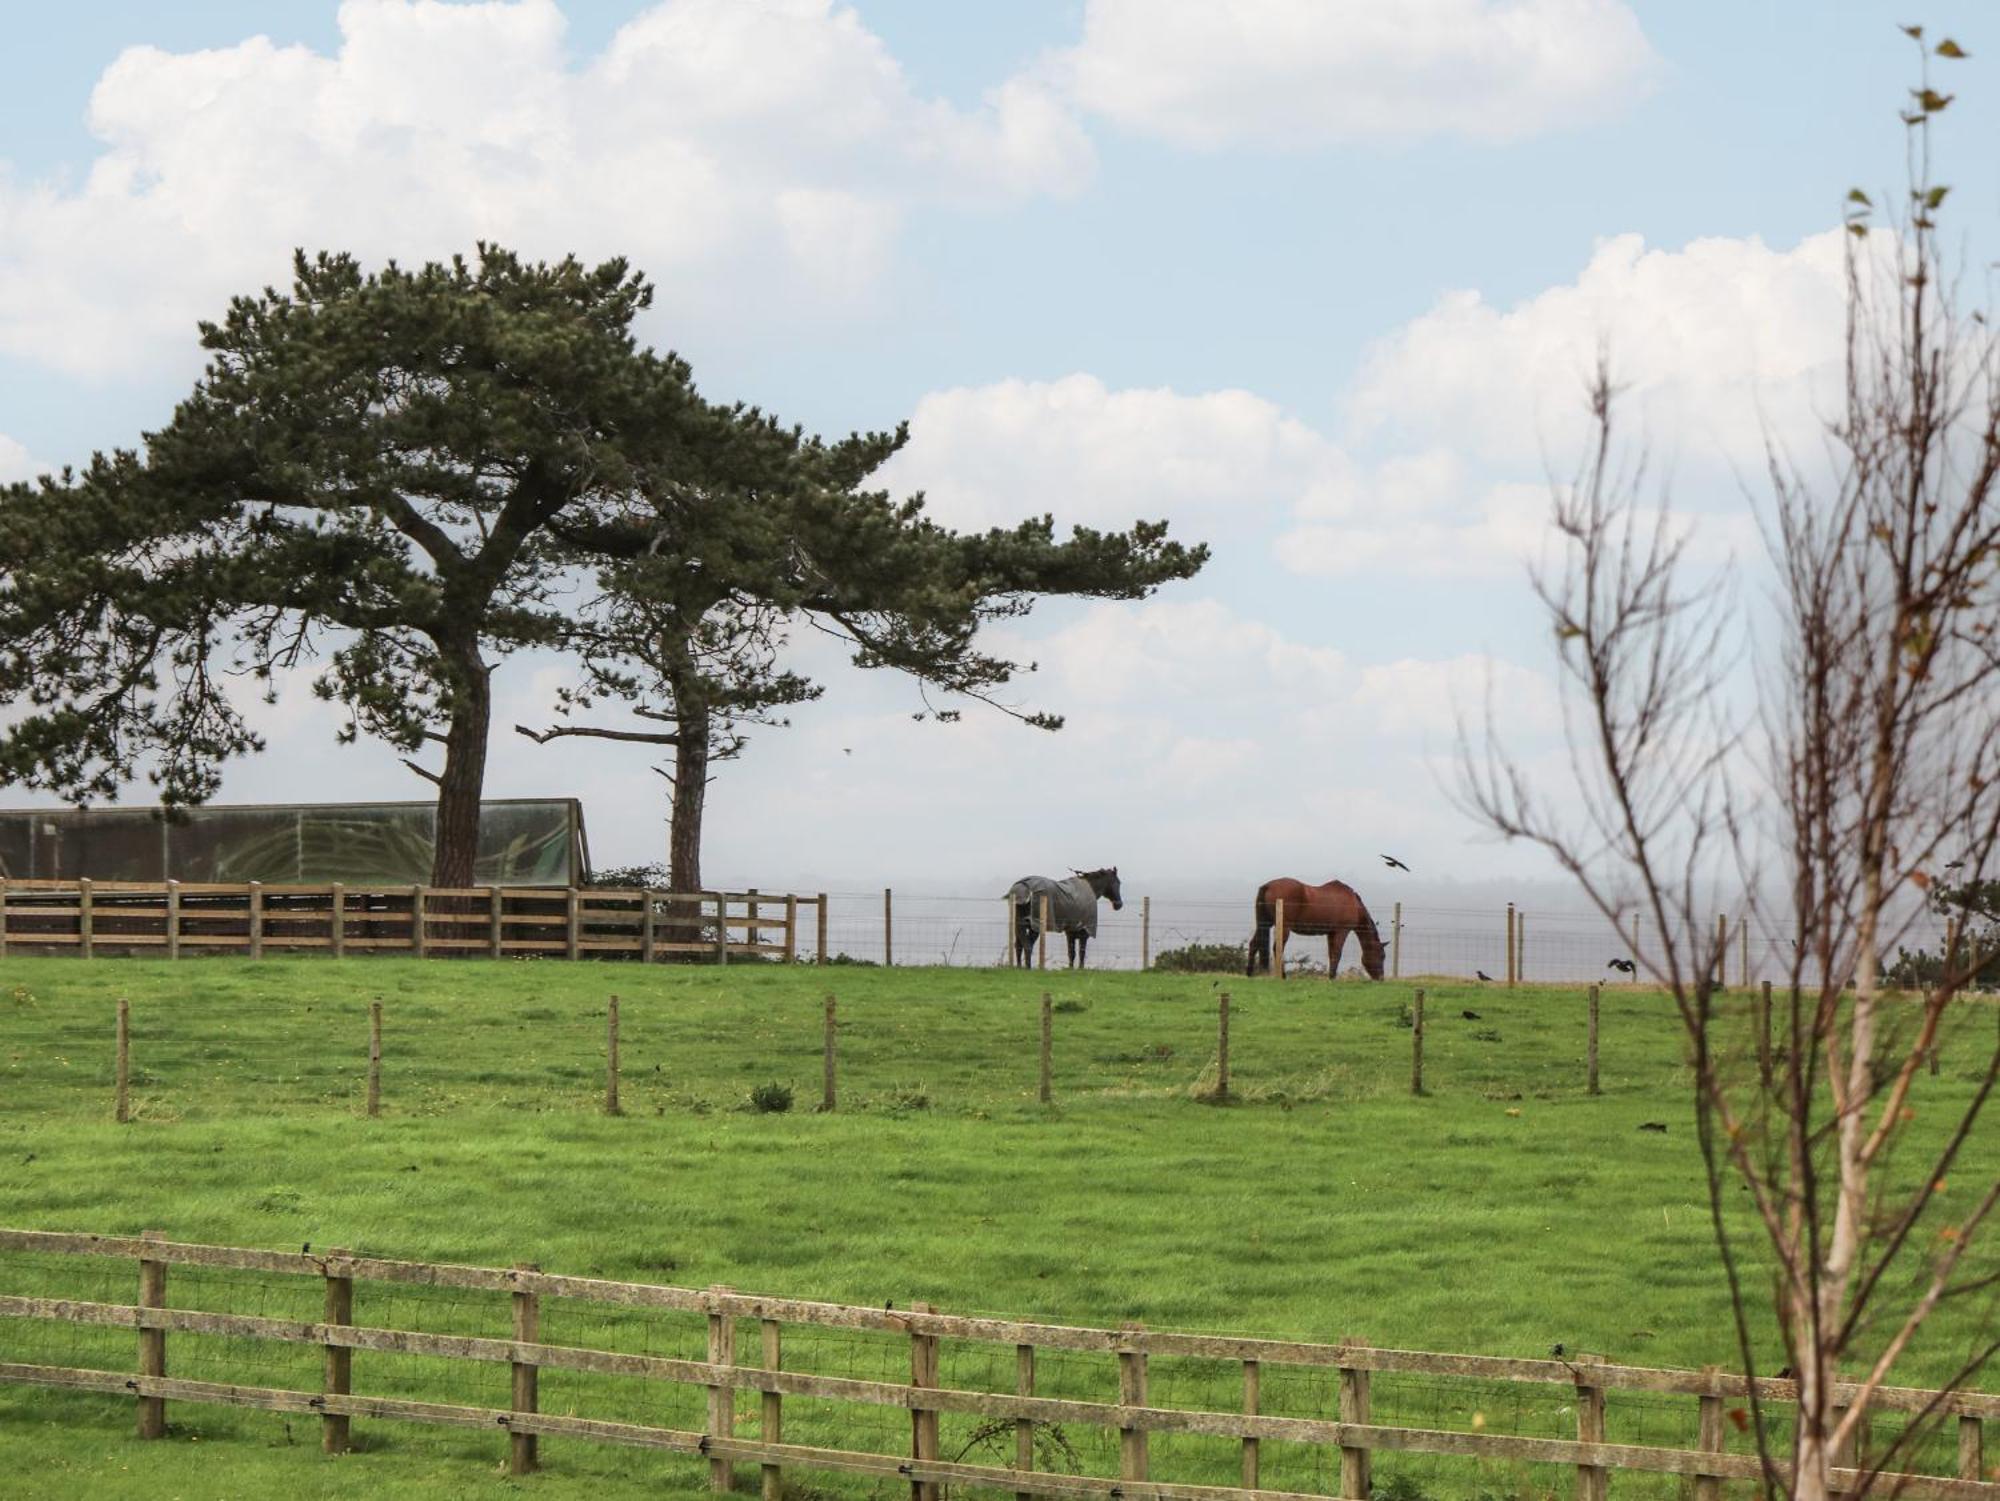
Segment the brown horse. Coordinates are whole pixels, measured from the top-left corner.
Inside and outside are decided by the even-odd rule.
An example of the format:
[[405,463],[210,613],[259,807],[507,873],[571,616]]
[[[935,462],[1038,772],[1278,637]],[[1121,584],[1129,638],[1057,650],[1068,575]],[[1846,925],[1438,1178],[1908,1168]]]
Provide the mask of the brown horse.
[[1283,901],[1284,935],[1325,935],[1327,939],[1329,979],[1338,979],[1340,956],[1350,931],[1360,938],[1363,965],[1372,980],[1384,978],[1384,948],[1376,924],[1356,891],[1337,879],[1315,887],[1288,877],[1265,882],[1257,891],[1254,904],[1256,928],[1250,943],[1246,975],[1254,976],[1271,968],[1271,932],[1277,920],[1277,903]]

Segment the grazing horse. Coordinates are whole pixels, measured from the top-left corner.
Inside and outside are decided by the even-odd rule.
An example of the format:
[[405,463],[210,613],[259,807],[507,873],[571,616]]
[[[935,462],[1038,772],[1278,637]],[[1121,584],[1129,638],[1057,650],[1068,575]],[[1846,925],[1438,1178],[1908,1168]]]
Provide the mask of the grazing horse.
[[1250,942],[1246,975],[1254,976],[1271,968],[1271,931],[1276,922],[1276,904],[1283,901],[1285,938],[1295,935],[1325,935],[1327,939],[1329,979],[1337,979],[1340,954],[1350,931],[1360,938],[1363,965],[1371,979],[1382,980],[1384,972],[1384,948],[1375,923],[1358,894],[1338,879],[1315,887],[1288,877],[1268,881],[1258,888],[1254,902],[1255,932]]
[[1074,872],[1071,879],[1061,880],[1037,876],[1016,881],[1007,894],[1013,910],[1013,957],[1016,967],[1032,967],[1034,942],[1041,929],[1044,897],[1047,901],[1050,927],[1067,937],[1069,968],[1082,967],[1089,939],[1097,933],[1097,900],[1108,897],[1114,910],[1122,910],[1122,894],[1116,866],[1087,872]]

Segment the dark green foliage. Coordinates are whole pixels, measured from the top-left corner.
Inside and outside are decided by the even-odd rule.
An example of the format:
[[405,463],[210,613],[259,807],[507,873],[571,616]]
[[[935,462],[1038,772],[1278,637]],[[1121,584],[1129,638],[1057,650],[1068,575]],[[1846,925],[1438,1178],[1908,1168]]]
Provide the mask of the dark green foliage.
[[782,1113],[790,1110],[794,1102],[794,1093],[791,1087],[777,1082],[766,1082],[753,1087],[749,1095],[749,1104],[756,1113]]
[[1152,961],[1152,969],[1169,972],[1240,972],[1246,960],[1242,946],[1219,943],[1192,943],[1180,947],[1163,950]]

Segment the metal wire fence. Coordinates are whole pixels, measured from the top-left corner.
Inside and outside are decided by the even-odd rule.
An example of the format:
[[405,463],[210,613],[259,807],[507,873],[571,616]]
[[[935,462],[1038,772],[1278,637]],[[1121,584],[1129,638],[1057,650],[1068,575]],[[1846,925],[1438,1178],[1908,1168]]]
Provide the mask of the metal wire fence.
[[[1798,933],[1753,914],[1719,912],[1695,933],[1676,928],[1663,935],[1656,924],[1630,916],[1615,925],[1596,912],[1402,905],[1372,910],[1388,953],[1384,961],[1391,975],[1507,979],[1511,930],[1514,980],[1526,983],[1584,983],[1627,978],[1617,963],[1631,963],[1642,981],[1657,970],[1670,946],[1685,954],[1692,942],[1723,945],[1725,984],[1783,983],[1798,960]],[[828,894],[827,953],[831,962],[907,965],[990,966],[1011,963],[1015,938],[1012,912],[1002,895],[980,897],[889,890]],[[1103,902],[1083,961],[1088,968],[1134,971],[1173,963],[1194,950],[1214,967],[1230,949],[1245,963],[1254,920],[1249,901],[1131,896],[1117,912]],[[1914,952],[1941,953],[1947,937],[1943,919],[1917,914],[1896,936],[1896,945]],[[1324,939],[1293,935],[1287,945],[1287,964],[1292,972],[1326,972],[1329,957]],[[1044,945],[1048,968],[1069,963],[1066,939],[1052,932]],[[1361,968],[1359,943],[1350,939],[1338,959],[1342,973]],[[1817,968],[1807,955],[1804,979],[1817,984]],[[1037,939],[1031,958],[1042,963],[1044,947]],[[814,956],[802,935],[799,957]]]

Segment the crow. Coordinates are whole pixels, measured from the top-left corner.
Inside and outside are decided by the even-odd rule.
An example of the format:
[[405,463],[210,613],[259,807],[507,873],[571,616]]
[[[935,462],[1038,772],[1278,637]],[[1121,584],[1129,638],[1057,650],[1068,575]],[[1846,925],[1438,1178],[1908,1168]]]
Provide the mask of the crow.
[[1636,972],[1635,962],[1629,959],[1615,958],[1607,962],[1607,967],[1630,975]]
[[1398,859],[1383,853],[1380,857],[1388,868],[1409,871],[1409,867]]
[[1481,970],[1476,969],[1475,972],[1477,979],[1484,982],[1491,982],[1494,978]]
[[1461,1015],[1463,1019],[1472,1020],[1477,1020],[1481,1019],[1481,1014],[1468,1009],[1462,1011]]
[[1551,1356],[1560,1360],[1565,1354],[1565,1346],[1562,1342],[1558,1342],[1552,1345],[1550,1352]]
[[1667,1132],[1668,1128],[1667,1123],[1649,1121],[1641,1124],[1638,1129],[1644,1131],[1663,1133]]

